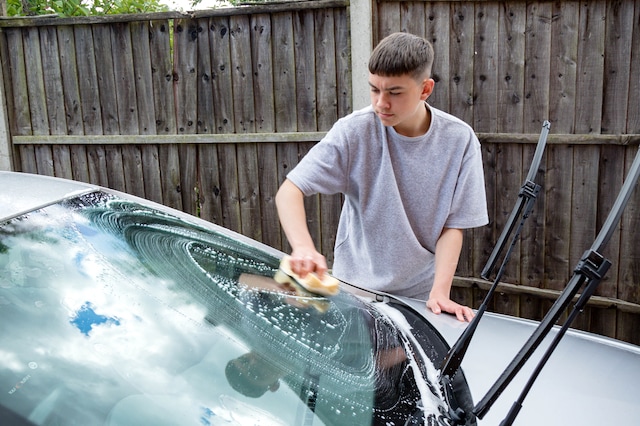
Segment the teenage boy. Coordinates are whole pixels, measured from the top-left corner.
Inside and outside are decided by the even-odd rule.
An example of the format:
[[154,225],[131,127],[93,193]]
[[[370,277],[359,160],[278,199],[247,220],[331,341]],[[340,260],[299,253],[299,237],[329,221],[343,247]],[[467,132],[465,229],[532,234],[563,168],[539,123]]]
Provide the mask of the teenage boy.
[[279,218],[291,247],[291,270],[302,276],[313,271],[322,276],[327,270],[326,258],[315,248],[306,223],[303,197],[318,193],[328,194],[343,193],[345,198],[337,233],[332,274],[345,282],[394,294],[427,300],[427,305],[434,313],[449,312],[462,321],[470,321],[474,315],[472,310],[451,300],[450,292],[463,241],[463,229],[482,226],[488,223],[482,159],[480,144],[471,127],[462,121],[427,104],[427,100],[434,88],[434,80],[430,78],[434,49],[426,39],[405,33],[395,33],[382,40],[373,52],[368,65],[371,105],[340,119],[287,176],[275,197]]

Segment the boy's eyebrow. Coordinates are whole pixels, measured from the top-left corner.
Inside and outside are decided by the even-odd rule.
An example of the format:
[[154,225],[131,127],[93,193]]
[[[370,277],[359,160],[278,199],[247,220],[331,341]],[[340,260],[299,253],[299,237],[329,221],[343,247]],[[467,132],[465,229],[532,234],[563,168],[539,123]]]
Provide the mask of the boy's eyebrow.
[[[402,86],[392,86],[394,87],[390,87],[383,90],[388,91],[395,91],[400,90],[405,88]],[[380,89],[370,82],[369,81],[369,85],[370,87],[376,89]]]

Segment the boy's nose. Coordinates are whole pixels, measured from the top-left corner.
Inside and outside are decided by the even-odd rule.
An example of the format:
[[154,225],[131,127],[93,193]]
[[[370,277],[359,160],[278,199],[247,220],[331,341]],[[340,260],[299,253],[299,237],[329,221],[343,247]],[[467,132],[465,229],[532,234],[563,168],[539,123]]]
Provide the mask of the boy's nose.
[[388,106],[389,102],[388,101],[388,96],[384,94],[379,94],[376,100],[376,105],[379,106]]

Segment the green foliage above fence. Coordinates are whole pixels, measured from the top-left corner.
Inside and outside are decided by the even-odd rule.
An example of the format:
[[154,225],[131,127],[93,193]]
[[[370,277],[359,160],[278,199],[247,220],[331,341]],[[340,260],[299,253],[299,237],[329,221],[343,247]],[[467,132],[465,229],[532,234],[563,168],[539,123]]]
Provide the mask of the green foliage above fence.
[[25,0],[7,0],[7,16],[30,16],[56,14],[61,17],[82,16],[103,15],[144,13],[168,11],[169,9],[167,5],[161,3],[161,0]]

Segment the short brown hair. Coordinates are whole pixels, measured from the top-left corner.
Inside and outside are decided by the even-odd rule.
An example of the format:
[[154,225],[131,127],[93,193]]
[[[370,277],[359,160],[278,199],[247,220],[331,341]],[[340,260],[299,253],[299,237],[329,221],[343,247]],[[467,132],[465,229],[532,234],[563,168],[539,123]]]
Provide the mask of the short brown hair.
[[429,41],[421,37],[403,32],[398,32],[385,37],[376,47],[372,53],[368,65],[370,73],[382,76],[394,76],[409,75],[415,79],[419,80],[430,76],[434,57],[433,47]]

